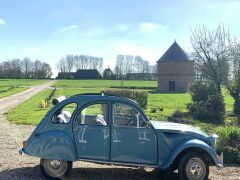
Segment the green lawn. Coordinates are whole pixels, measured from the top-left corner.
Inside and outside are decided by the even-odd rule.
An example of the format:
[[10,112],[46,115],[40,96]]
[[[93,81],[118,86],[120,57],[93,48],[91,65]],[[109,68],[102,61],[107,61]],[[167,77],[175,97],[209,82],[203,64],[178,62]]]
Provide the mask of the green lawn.
[[[162,120],[166,119],[165,116],[170,116],[174,111],[179,110],[185,112],[187,112],[186,105],[191,102],[191,98],[190,94],[186,93],[157,93],[149,90],[149,100],[148,107],[145,111],[148,117],[155,120]],[[40,101],[46,99],[49,95],[51,90],[48,90],[41,92],[29,100],[20,105],[13,110],[9,112],[8,119],[16,123],[22,124],[38,124],[41,119],[45,114],[51,107],[51,105],[45,110],[39,108]],[[55,94],[55,98],[63,95],[67,97],[77,94],[86,93],[97,93],[101,91],[104,87],[88,88],[74,88],[69,87],[65,88],[57,88]],[[232,98],[227,94],[225,94],[225,101],[227,110],[232,110],[232,106],[233,102]],[[163,111],[151,112],[151,108],[157,108],[159,107],[163,108]],[[200,121],[196,121],[192,124],[200,124],[200,126],[206,126],[206,123],[202,123],[202,125]],[[74,81],[77,82],[79,81]]]
[[49,80],[44,80],[28,79],[0,79],[0,87],[4,87],[19,86],[33,86],[37,85],[42,84],[48,81]]
[[157,81],[144,81],[130,80],[126,81],[116,80],[58,80],[56,84],[56,87],[60,87],[75,88],[87,88],[112,87],[122,87],[120,86],[127,87],[148,87],[152,88],[157,87]]
[[34,125],[38,124],[43,117],[47,112],[49,109],[50,108],[45,109],[41,108],[40,105],[41,100],[43,100],[49,96],[52,90],[50,89],[39,92],[36,96],[35,96],[21,104],[14,109],[9,111],[8,114],[8,119],[12,121],[17,124],[34,124]]
[[0,79],[0,98],[8,96],[19,92],[27,89],[29,87],[27,86],[32,86],[41,84],[47,82],[47,80],[42,80],[24,79]]
[[[19,87],[15,88],[8,90],[5,92],[1,92],[0,94],[0,98],[12,95],[13,94],[20,92],[27,89],[26,87]],[[0,90],[3,89],[7,89],[5,88],[0,88]]]

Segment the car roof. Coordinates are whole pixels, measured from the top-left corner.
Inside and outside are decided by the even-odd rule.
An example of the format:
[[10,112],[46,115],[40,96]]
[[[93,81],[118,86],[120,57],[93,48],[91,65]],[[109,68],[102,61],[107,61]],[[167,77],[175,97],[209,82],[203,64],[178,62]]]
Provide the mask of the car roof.
[[124,97],[120,96],[113,95],[101,93],[85,93],[83,94],[77,94],[72,96],[67,99],[71,100],[82,99],[86,99],[96,101],[108,100],[111,101],[119,101],[123,102],[137,104],[137,105],[139,104],[135,101],[129,98]]

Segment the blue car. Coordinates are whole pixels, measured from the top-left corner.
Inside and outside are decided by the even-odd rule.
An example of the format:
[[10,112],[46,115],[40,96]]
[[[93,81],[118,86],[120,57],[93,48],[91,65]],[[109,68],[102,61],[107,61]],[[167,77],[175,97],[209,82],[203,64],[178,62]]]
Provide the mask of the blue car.
[[72,162],[80,160],[97,163],[112,164],[127,166],[156,168],[163,171],[178,169],[179,179],[194,179],[198,180],[207,179],[209,174],[209,165],[216,165],[219,169],[223,167],[223,157],[218,155],[214,147],[217,139],[216,135],[210,136],[199,129],[187,125],[175,123],[154,121],[149,120],[136,102],[126,98],[101,94],[81,94],[67,98],[61,97],[52,101],[55,105],[46,115],[27,140],[23,142],[23,147],[20,151],[20,154],[24,153],[30,156],[40,157],[40,169],[47,178],[62,178],[70,173],[72,166]]

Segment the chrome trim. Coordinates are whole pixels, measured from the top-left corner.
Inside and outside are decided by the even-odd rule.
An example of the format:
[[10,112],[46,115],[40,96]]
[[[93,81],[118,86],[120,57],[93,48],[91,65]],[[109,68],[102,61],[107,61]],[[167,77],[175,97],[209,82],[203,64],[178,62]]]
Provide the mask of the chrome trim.
[[224,168],[223,161],[223,152],[221,152],[220,156],[217,155],[218,162],[217,166],[217,170],[218,168],[219,170],[223,168]]
[[154,168],[158,168],[158,166],[156,165],[147,164],[135,163],[119,162],[109,161],[100,160],[88,159],[87,159],[81,158],[77,160],[80,161],[89,162],[99,164],[116,165],[121,166],[138,167],[145,167]]

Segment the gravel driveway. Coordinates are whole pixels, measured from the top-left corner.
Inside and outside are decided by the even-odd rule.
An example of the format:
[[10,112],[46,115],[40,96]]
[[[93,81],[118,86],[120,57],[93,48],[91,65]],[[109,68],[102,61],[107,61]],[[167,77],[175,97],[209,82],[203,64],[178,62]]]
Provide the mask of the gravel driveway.
[[[15,94],[11,96],[0,99],[0,179],[44,179],[39,169],[39,159],[23,155],[22,156],[18,154],[18,150],[20,149],[22,141],[26,139],[30,134],[33,130],[34,126],[22,125],[17,125],[13,124],[6,120],[6,114],[8,110],[15,107],[24,101],[35,95],[37,93],[44,89],[49,88],[51,83],[47,83],[42,85],[32,87],[25,91]],[[103,179],[101,180],[110,179],[159,179],[157,171],[149,169],[128,168],[116,166],[99,165],[91,163],[79,162],[75,162],[72,173],[70,179]],[[240,179],[240,167],[233,167],[229,166],[218,172],[215,167],[210,167],[210,179]],[[177,179],[177,173],[174,173],[171,175],[171,179]]]

